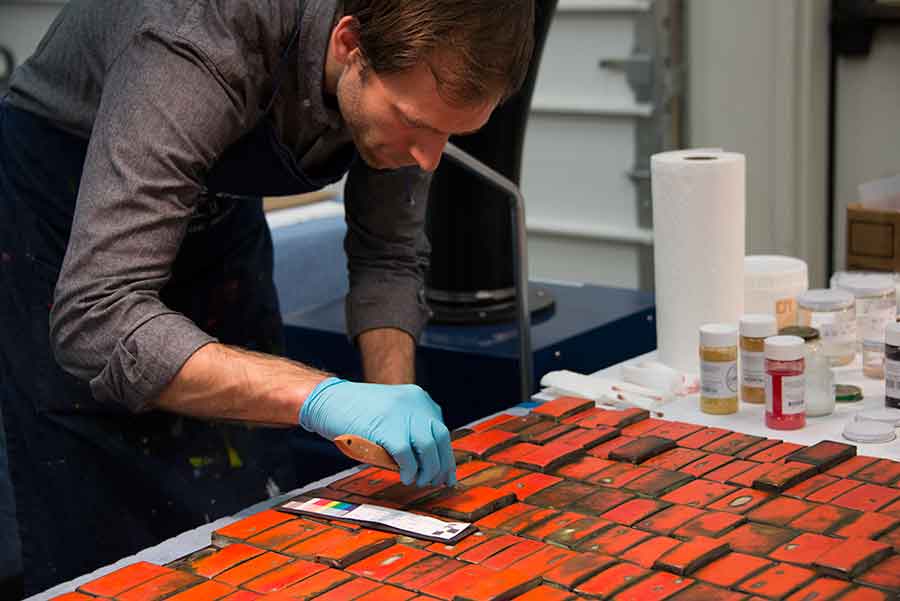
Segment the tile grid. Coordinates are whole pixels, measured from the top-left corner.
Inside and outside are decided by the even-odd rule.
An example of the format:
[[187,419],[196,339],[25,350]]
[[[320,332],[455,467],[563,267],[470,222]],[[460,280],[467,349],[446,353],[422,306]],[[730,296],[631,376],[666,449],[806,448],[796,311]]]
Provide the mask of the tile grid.
[[452,433],[460,486],[454,489],[418,489],[401,485],[397,473],[369,467],[307,495],[357,502],[369,502],[452,519],[476,522],[479,531],[453,546],[407,538],[354,526],[266,510],[216,531],[209,546],[164,567],[141,562],[102,577],[56,599],[62,601],[88,601],[96,598],[123,601],[285,601],[297,599],[383,601],[541,601],[588,599],[702,601],[768,599],[809,600],[900,599],[900,462],[859,456],[852,445],[827,440],[808,447],[724,430],[656,419],[639,410],[603,410],[582,399],[564,397],[538,406],[528,416],[500,416],[476,427]]

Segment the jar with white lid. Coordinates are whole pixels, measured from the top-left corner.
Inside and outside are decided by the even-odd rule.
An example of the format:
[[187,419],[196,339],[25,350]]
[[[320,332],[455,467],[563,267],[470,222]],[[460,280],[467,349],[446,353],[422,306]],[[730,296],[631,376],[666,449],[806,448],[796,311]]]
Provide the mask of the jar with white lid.
[[891,274],[868,272],[838,272],[831,279],[832,287],[848,291],[853,294],[856,300],[857,338],[857,351],[862,353],[863,372],[867,377],[880,378],[884,376],[884,354],[883,350],[885,329],[889,323],[896,321],[897,312],[896,293],[896,285]]
[[798,317],[799,325],[811,326],[819,330],[825,355],[832,366],[846,365],[852,362],[856,354],[857,336],[857,327],[854,295],[844,290],[832,289],[812,289],[798,296]]
[[772,315],[762,314],[749,314],[743,316],[740,321],[740,363],[741,385],[741,401],[760,405],[765,403],[765,374],[764,343],[766,338],[777,335],[778,331],[776,317]]

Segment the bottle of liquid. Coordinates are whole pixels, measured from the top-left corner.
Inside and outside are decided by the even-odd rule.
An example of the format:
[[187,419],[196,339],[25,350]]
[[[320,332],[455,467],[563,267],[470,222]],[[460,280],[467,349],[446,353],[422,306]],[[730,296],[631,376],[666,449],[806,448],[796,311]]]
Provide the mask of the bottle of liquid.
[[738,340],[738,332],[735,327],[725,324],[706,324],[700,328],[701,391],[700,396],[701,412],[712,414],[729,414],[736,413],[738,408],[738,374],[737,370]]
[[829,359],[825,356],[818,329],[805,326],[794,326],[781,329],[778,335],[786,335],[797,336],[803,339],[805,343],[805,400],[807,417],[827,416],[834,412],[836,397],[834,375]]
[[765,340],[766,398],[766,409],[765,422],[767,427],[778,430],[791,430],[803,428],[806,423],[804,362],[805,346],[803,339],[795,336],[775,336]]

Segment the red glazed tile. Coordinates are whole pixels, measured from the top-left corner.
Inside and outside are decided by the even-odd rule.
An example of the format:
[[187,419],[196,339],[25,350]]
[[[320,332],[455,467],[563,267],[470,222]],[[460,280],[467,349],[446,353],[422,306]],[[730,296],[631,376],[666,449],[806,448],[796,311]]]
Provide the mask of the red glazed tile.
[[609,458],[614,460],[627,462],[635,464],[639,464],[676,446],[673,440],[651,436],[644,436],[610,451]]
[[242,519],[217,530],[213,534],[213,541],[218,538],[236,540],[245,540],[265,530],[274,526],[290,520],[297,519],[293,515],[273,510],[266,510]]
[[237,591],[220,600],[221,601],[256,601],[262,598],[262,595],[248,591]]
[[777,446],[783,442],[778,439],[763,439],[763,440],[740,451],[735,454],[735,457],[741,459],[748,459],[752,456],[771,448]]
[[731,431],[720,428],[712,427],[707,427],[678,440],[678,445],[684,447],[698,449],[708,445],[716,440],[720,439],[732,433]]
[[883,543],[866,539],[857,538],[845,540],[817,558],[815,562],[816,568],[829,575],[840,577],[846,579],[851,579],[882,561],[892,554],[893,550],[891,546]]
[[895,597],[888,593],[867,587],[857,587],[843,594],[839,597],[839,601],[896,601]]
[[405,545],[397,544],[348,566],[347,571],[359,576],[382,582],[392,575],[429,556],[428,551]]
[[524,540],[496,554],[481,562],[481,565],[498,571],[510,568],[512,564],[524,559],[535,553],[545,546],[544,543],[531,540]]
[[807,569],[786,564],[778,564],[765,570],[761,573],[746,580],[736,587],[740,590],[752,594],[771,598],[780,599],[811,581],[815,576],[815,572]]
[[257,593],[266,594],[282,590],[302,580],[326,569],[326,566],[303,560],[297,560],[244,583],[242,587]]
[[489,454],[500,450],[511,445],[518,440],[518,435],[514,433],[494,429],[474,433],[456,440],[452,441],[452,448],[457,451],[462,451],[479,457],[483,457]]
[[857,455],[827,470],[826,473],[837,478],[845,478],[862,469],[866,466],[879,460],[875,457],[861,456]]
[[[438,495],[444,491],[445,487],[420,487],[413,485],[408,485],[400,484],[394,485],[375,495],[376,502],[375,504],[383,506],[395,506],[403,508],[418,504]],[[349,522],[335,522],[342,527]]]
[[827,532],[853,520],[860,515],[859,512],[830,505],[820,505],[816,507],[791,521],[788,525],[789,527],[808,532],[821,533]]
[[863,573],[856,578],[856,582],[888,591],[900,591],[900,555],[895,554],[879,563]]
[[[499,529],[507,522],[516,518],[533,513],[541,509],[534,505],[523,503],[515,503],[495,511],[475,522],[475,525],[483,529]],[[464,539],[460,544],[465,543]]]
[[520,501],[531,495],[552,485],[562,481],[562,478],[540,473],[531,473],[504,485],[496,489],[502,492],[514,493]]
[[659,536],[643,542],[629,549],[622,554],[622,558],[628,561],[649,569],[664,555],[679,545],[680,541],[669,537]]
[[539,509],[534,512],[514,518],[504,523],[500,528],[502,530],[512,534],[520,534],[537,525],[545,522],[557,516],[560,512],[550,509]]
[[691,463],[681,467],[679,471],[689,474],[696,477],[701,477],[732,462],[734,458],[730,456],[712,453],[704,453],[702,457]]
[[257,547],[272,550],[279,550],[321,533],[329,528],[325,525],[302,519],[285,522],[247,539],[247,542]]
[[596,406],[594,400],[570,396],[563,396],[548,402],[543,403],[532,409],[532,413],[558,421]]
[[459,484],[464,487],[488,486],[495,487],[500,486],[525,474],[525,471],[508,465],[493,465],[477,472],[464,478],[459,479]]
[[625,436],[619,436],[592,448],[587,451],[587,454],[602,459],[610,459],[609,454],[616,449],[637,440],[636,438]]
[[561,512],[549,520],[523,531],[523,536],[537,540],[544,540],[548,537],[559,531],[570,527],[581,520],[590,519],[588,516],[575,512]]
[[649,472],[627,483],[627,489],[651,497],[659,497],[694,480],[693,476],[677,471],[655,469],[651,469]]
[[888,515],[895,517],[900,518],[900,499],[886,506],[879,510],[879,514],[880,513]]
[[861,515],[855,520],[844,525],[834,531],[833,534],[844,538],[860,538],[875,539],[895,528],[900,524],[900,519],[888,515],[872,512],[868,512]]
[[353,479],[339,487],[337,482],[331,486],[337,488],[345,492],[365,496],[372,496],[400,482],[399,472],[370,467],[359,472],[359,477]]
[[705,479],[724,483],[729,481],[747,471],[758,466],[756,463],[743,460],[733,460],[733,461],[711,471],[706,473],[703,477]]
[[469,429],[475,432],[479,432],[491,429],[504,423],[514,419],[518,416],[506,413],[502,413],[491,418],[482,421],[476,424],[469,426]]
[[736,552],[731,552],[699,569],[692,577],[723,587],[729,588],[772,565],[774,563],[763,558]]
[[580,545],[584,541],[614,526],[612,522],[597,518],[585,517],[564,527],[549,535],[545,538],[546,542],[570,548]]
[[704,514],[703,510],[683,505],[673,505],[637,523],[635,527],[641,530],[652,532],[661,535],[671,535],[674,531],[687,522]]
[[665,501],[697,507],[704,507],[712,502],[729,494],[737,490],[735,487],[720,483],[701,479],[698,479],[688,483],[681,487],[663,496],[662,499]]
[[546,421],[545,418],[535,414],[529,414],[522,416],[518,416],[494,427],[497,429],[509,432],[519,433],[528,428],[542,422]]
[[464,490],[456,491],[448,496],[428,503],[424,506],[427,510],[452,519],[471,522],[479,519],[498,509],[515,502],[516,498],[514,494],[501,492],[495,489],[487,487],[475,487]]
[[643,467],[648,467],[672,470],[678,470],[706,456],[706,453],[697,450],[680,447],[676,447],[672,449],[649,459],[643,463]]
[[743,514],[758,506],[772,498],[771,494],[761,491],[748,488],[743,488],[728,495],[708,505],[706,509],[713,510],[717,510],[739,514]]
[[495,572],[492,577],[477,580],[464,590],[459,591],[453,601],[496,601],[513,598],[524,593],[540,584],[540,577],[535,575],[508,569],[500,572]]
[[838,481],[838,478],[825,474],[818,474],[785,490],[781,495],[802,499],[819,490]]
[[423,587],[421,593],[447,601],[451,601],[455,598],[456,594],[469,588],[479,581],[493,576],[494,572],[489,569],[479,565],[466,565],[458,570],[435,581]]
[[457,479],[459,482],[475,474],[496,465],[494,463],[478,460],[473,460],[457,466]]
[[577,546],[577,550],[581,552],[598,553],[603,555],[618,556],[623,552],[650,538],[652,534],[624,526],[619,526],[607,530],[594,537],[587,539]]
[[800,589],[788,597],[786,601],[811,601],[821,599],[833,599],[837,595],[847,590],[851,587],[850,583],[831,578],[820,577]]
[[630,437],[638,437],[646,435],[649,432],[665,424],[666,422],[660,419],[650,417],[634,424],[626,426],[621,429],[621,434]]
[[705,428],[699,425],[676,421],[665,421],[664,423],[648,433],[654,436],[678,441]]
[[552,570],[559,565],[576,557],[577,554],[566,549],[561,549],[553,545],[542,545],[539,550],[518,561],[513,563],[510,567],[521,572],[541,575]]
[[690,520],[680,527],[674,533],[675,536],[687,538],[692,538],[698,536],[718,537],[727,532],[742,524],[746,520],[743,516],[722,512],[717,512],[705,511],[699,516]]
[[627,563],[620,563],[604,570],[578,585],[575,589],[576,593],[607,599],[619,591],[635,583],[651,573],[647,570]]
[[752,462],[753,466],[749,470],[744,470],[730,478],[727,483],[737,486],[744,487],[752,487],[755,481],[766,474],[779,466],[778,464],[760,463]]
[[683,590],[693,584],[693,579],[682,576],[660,572],[653,574],[620,592],[614,597],[615,601],[660,601],[668,598],[679,591]]
[[750,511],[747,516],[750,521],[759,522],[779,526],[785,526],[793,520],[814,508],[815,505],[805,501],[783,496],[772,498],[772,499]]
[[827,441],[821,441],[813,445],[799,450],[791,455],[787,460],[811,464],[815,466],[819,472],[823,472],[832,468],[856,456],[856,447],[849,444],[825,440]]
[[900,462],[887,459],[882,459],[874,463],[867,465],[860,470],[852,474],[852,479],[862,480],[871,484],[890,485],[900,479]]
[[225,584],[213,581],[206,581],[168,598],[168,601],[218,601],[236,590],[232,587]]
[[352,575],[338,569],[327,568],[277,593],[263,597],[267,601],[280,601],[284,599],[309,599],[335,588],[353,579]]
[[542,578],[549,583],[569,589],[574,588],[596,574],[615,564],[616,560],[612,557],[590,553],[579,553],[573,557],[558,564],[542,574]]
[[487,541],[495,536],[479,531],[468,536],[457,543],[452,545],[436,542],[426,547],[427,551],[451,558],[456,557],[462,553]]
[[210,578],[244,561],[261,554],[263,550],[246,544],[234,543],[220,549],[213,547],[201,550],[182,560],[175,563],[172,567],[185,571],[189,571],[205,577]]
[[807,464],[796,462],[788,462],[783,464],[774,464],[772,469],[760,476],[753,482],[752,486],[757,489],[775,493],[779,493],[816,474],[816,467]]
[[668,598],[667,601],[747,601],[749,597],[745,594],[726,590],[720,587],[701,582],[696,582],[688,588]]
[[490,455],[489,459],[493,462],[502,464],[513,465],[523,457],[529,454],[541,449],[541,445],[523,442],[518,442],[504,449]]
[[364,595],[382,586],[377,582],[362,578],[357,578],[346,582],[324,594],[316,597],[315,601],[340,601],[355,600]]
[[900,498],[900,489],[894,489],[883,486],[872,484],[864,484],[859,487],[847,492],[831,501],[834,505],[866,512],[869,511],[875,511],[887,505]]
[[323,550],[316,555],[316,561],[338,568],[343,568],[365,557],[390,547],[395,542],[395,536],[386,533],[368,530],[364,530],[358,533],[354,533],[352,537],[335,545]]
[[768,555],[771,559],[811,567],[818,558],[839,545],[841,540],[821,535],[809,533],[803,533],[785,544],[780,546]]
[[701,449],[710,452],[728,455],[734,455],[742,450],[751,446],[763,440],[761,437],[738,433],[733,432],[706,445]]
[[81,592],[104,597],[113,597],[129,589],[161,576],[173,573],[172,569],[147,562],[137,562],[82,585],[77,590]]
[[844,479],[825,486],[807,495],[805,499],[812,502],[821,503],[827,503],[844,494],[849,491],[862,486],[861,482],[848,479]]
[[900,528],[897,528],[879,538],[879,541],[892,546],[896,553],[900,554]]
[[553,441],[565,444],[586,450],[613,439],[619,436],[619,431],[613,428],[599,426],[591,429],[577,427],[557,438]]
[[729,544],[707,537],[697,537],[688,541],[683,542],[660,557],[653,566],[657,569],[661,569],[681,575],[688,575],[729,552]]
[[[356,601],[408,601],[417,595],[413,592],[389,585],[384,585],[375,590],[370,592],[355,600]],[[318,596],[315,601],[319,601]]]
[[234,586],[238,586],[285,564],[290,562],[292,558],[273,552],[266,552],[227,570],[217,575],[214,579]]
[[790,530],[764,524],[757,524],[751,522],[740,526],[723,536],[723,540],[731,546],[732,550],[753,555],[765,556],[780,546],[795,538],[796,533]]
[[609,467],[595,474],[587,479],[588,482],[611,488],[620,488],[632,481],[651,472],[649,468],[633,466],[631,464],[615,462]]
[[515,464],[519,467],[544,472],[549,472],[566,463],[573,460],[582,454],[583,449],[554,441],[538,447],[538,449],[519,458]]
[[547,585],[541,585],[513,599],[512,601],[574,601],[575,597],[572,593],[551,587]]
[[597,408],[595,407],[582,412],[564,420],[565,423],[573,423],[581,427],[588,428],[592,428],[600,425],[617,428],[621,428],[649,418],[649,412],[643,409],[633,408],[621,410],[613,410]]
[[387,581],[391,584],[415,591],[420,591],[425,587],[435,581],[460,569],[467,564],[460,561],[436,555],[432,555],[390,576]]
[[562,424],[551,421],[543,421],[522,430],[519,434],[522,441],[540,445],[558,439],[563,435],[571,431],[576,429],[576,425]]
[[329,528],[319,534],[301,541],[288,547],[282,551],[286,554],[303,559],[314,560],[322,553],[337,545],[348,543],[353,540],[355,533],[335,528]]
[[90,596],[77,592],[70,592],[51,598],[50,601],[90,601],[97,598],[96,597]]
[[564,481],[541,491],[527,498],[526,502],[548,508],[561,508],[571,504],[575,504],[579,503],[591,494],[595,492],[595,487],[585,484],[577,482]]
[[591,515],[599,515],[632,499],[634,495],[614,489],[596,489],[593,493],[578,500],[569,507],[574,511]]
[[200,577],[184,572],[174,571],[168,574],[164,574],[119,594],[116,598],[120,601],[155,601],[169,597],[177,592],[202,582]]
[[748,460],[764,463],[771,463],[784,458],[791,454],[807,449],[802,445],[782,442],[759,452],[747,456]]
[[666,508],[668,504],[651,499],[637,498],[628,501],[608,511],[600,516],[604,519],[624,525],[631,526],[644,519]]
[[492,556],[524,540],[523,538],[508,534],[498,536],[487,541],[480,545],[466,551],[457,556],[458,559],[471,563],[480,563]]
[[584,456],[572,462],[559,467],[555,470],[555,474],[568,479],[587,481],[593,475],[617,463],[609,460],[600,459],[590,456]]

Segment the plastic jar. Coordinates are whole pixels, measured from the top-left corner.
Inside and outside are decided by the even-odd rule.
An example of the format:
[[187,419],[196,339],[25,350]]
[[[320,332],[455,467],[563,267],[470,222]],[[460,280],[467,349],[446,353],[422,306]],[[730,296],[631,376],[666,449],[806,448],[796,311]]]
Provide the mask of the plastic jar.
[[856,303],[857,337],[857,351],[862,353],[863,374],[872,378],[884,378],[884,332],[888,323],[896,321],[897,314],[896,287],[893,276],[889,274],[866,272],[838,272],[831,279],[831,287],[846,290],[854,295]]
[[725,324],[707,324],[700,327],[700,353],[701,381],[700,404],[701,412],[712,414],[729,414],[736,413],[738,408],[738,388],[737,355],[738,332],[735,327]]
[[764,344],[765,338],[777,335],[777,325],[775,316],[763,314],[750,314],[743,317],[740,321],[740,351],[741,401],[760,405],[765,403],[765,387]]
[[885,342],[885,404],[887,407],[900,409],[900,323],[895,322],[888,325],[886,329]]
[[766,395],[766,407],[765,422],[767,427],[778,430],[791,430],[803,428],[805,424],[805,411],[804,398],[805,394],[804,361],[805,347],[804,339],[794,336],[776,336],[767,339],[765,343]]
[[792,257],[773,255],[756,255],[744,257],[744,311],[749,314],[766,314],[775,315],[779,328],[797,324],[797,309],[796,298],[808,289],[808,269],[805,261]]
[[855,304],[855,297],[847,291],[831,289],[814,289],[806,292],[798,297],[798,315],[799,325],[811,326],[819,330],[824,351],[832,366],[846,365],[852,362],[856,354],[857,334]]
[[796,336],[802,338],[805,343],[805,371],[805,401],[807,417],[815,417],[829,415],[834,412],[836,402],[834,378],[834,373],[827,358],[824,354],[818,330],[808,326],[795,326],[782,329],[778,334]]

